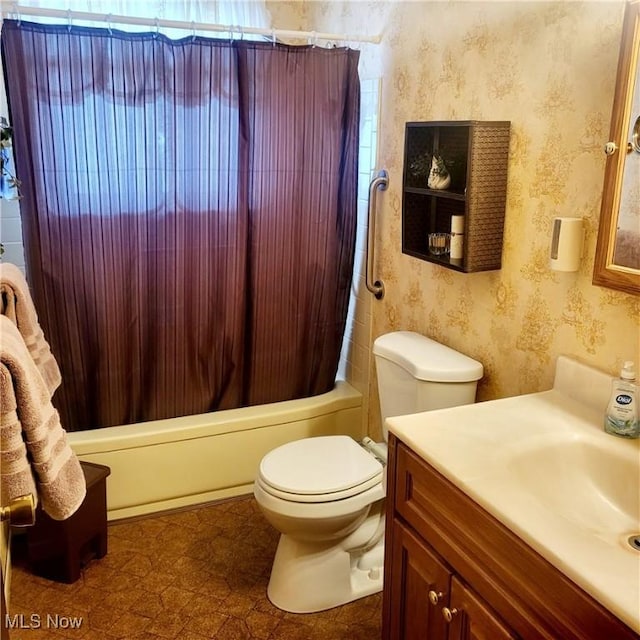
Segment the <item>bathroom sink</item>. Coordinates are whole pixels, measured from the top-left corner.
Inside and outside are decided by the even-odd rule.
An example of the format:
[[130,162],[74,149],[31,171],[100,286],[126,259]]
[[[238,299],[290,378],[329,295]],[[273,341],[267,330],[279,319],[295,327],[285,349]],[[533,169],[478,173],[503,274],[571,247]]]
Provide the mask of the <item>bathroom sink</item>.
[[564,438],[543,444],[539,444],[510,456],[505,470],[514,484],[548,510],[594,534],[617,537],[626,532],[640,533],[640,458],[636,449],[603,437],[591,438],[586,435],[577,435],[572,438]]
[[603,432],[603,417],[612,378],[576,361],[560,357],[554,387],[549,391],[388,419],[389,429],[426,461],[553,565],[640,634],[640,549],[628,541],[640,533],[640,441],[613,436]]

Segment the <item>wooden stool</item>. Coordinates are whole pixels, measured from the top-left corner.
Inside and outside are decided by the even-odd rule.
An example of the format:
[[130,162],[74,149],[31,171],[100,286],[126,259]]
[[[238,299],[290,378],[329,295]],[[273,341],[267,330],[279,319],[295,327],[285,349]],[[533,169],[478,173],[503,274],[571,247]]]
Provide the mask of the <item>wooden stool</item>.
[[51,518],[38,506],[35,525],[27,529],[27,543],[28,557],[33,571],[36,575],[60,582],[72,583],[79,579],[82,567],[91,559],[104,557],[107,552],[106,479],[110,472],[110,467],[92,463],[81,462],[87,486],[86,497],[75,513],[66,520],[60,521]]

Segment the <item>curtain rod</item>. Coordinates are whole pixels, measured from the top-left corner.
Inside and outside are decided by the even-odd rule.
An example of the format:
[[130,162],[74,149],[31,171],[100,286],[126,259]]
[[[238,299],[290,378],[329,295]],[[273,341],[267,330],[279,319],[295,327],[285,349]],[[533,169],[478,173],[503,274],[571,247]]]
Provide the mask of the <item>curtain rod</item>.
[[183,29],[193,31],[204,31],[223,32],[269,36],[273,38],[289,38],[310,39],[315,42],[319,39],[370,43],[379,44],[382,36],[362,36],[293,30],[272,29],[214,24],[191,21],[172,20],[160,18],[145,18],[112,14],[102,14],[90,12],[13,5],[6,13],[12,14],[19,20],[22,15],[29,15],[45,17],[58,18],[69,21],[76,20],[84,20],[100,22],[104,22],[108,25],[115,24],[122,24],[135,25]]

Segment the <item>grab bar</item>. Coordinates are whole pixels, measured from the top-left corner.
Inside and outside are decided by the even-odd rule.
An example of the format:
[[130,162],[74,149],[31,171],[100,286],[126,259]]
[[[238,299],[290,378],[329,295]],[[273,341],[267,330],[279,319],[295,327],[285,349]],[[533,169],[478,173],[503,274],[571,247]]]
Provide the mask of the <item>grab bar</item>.
[[383,191],[387,189],[389,180],[387,170],[380,170],[377,175],[371,182],[369,188],[368,211],[368,228],[366,254],[366,258],[367,262],[365,283],[368,290],[373,293],[376,299],[382,299],[384,296],[384,284],[380,279],[373,282],[374,278],[373,273],[375,255],[373,249],[375,238],[376,206],[376,191],[379,189]]

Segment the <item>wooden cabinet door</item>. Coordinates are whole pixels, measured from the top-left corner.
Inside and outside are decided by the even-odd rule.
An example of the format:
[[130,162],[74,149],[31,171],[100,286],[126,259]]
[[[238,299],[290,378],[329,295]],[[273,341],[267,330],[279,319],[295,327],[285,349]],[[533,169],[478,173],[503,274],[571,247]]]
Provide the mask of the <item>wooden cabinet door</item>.
[[442,614],[442,608],[448,603],[451,573],[428,549],[420,540],[396,520],[393,525],[394,529],[391,570],[391,591],[393,599],[390,611],[389,640],[446,640],[448,631],[446,622]]
[[452,577],[450,604],[447,610],[450,614],[450,627],[448,640],[514,640],[518,638],[503,623],[484,603],[480,598],[462,584],[457,578]]

